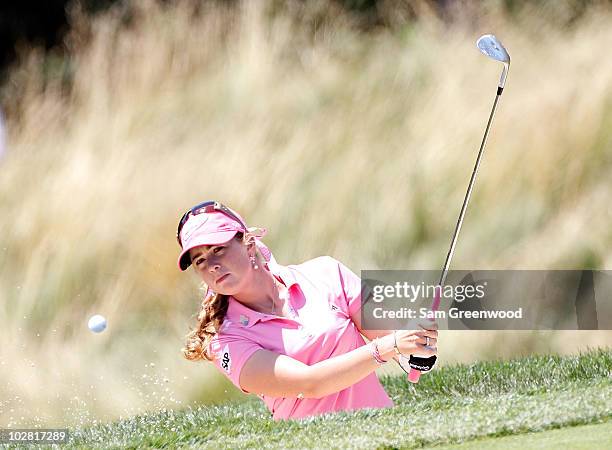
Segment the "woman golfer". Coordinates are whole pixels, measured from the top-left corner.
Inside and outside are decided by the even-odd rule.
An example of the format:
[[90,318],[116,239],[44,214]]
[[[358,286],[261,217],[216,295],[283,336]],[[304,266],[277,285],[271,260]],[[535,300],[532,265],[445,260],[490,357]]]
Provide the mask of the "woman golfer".
[[[188,360],[208,359],[243,392],[256,394],[264,401],[275,420],[301,418],[335,411],[392,407],[393,403],[378,380],[375,370],[397,354],[428,356],[436,355],[437,331],[433,329],[387,331],[362,329],[360,320],[361,286],[360,278],[340,262],[328,256],[319,257],[296,265],[280,266],[259,239],[265,234],[265,229],[249,228],[238,214],[218,202],[209,201],[196,206],[184,214],[179,223],[177,238],[182,249],[178,261],[181,271],[191,266],[208,289],[198,316],[199,325],[188,336],[183,353]],[[372,341],[367,345],[363,335]]]

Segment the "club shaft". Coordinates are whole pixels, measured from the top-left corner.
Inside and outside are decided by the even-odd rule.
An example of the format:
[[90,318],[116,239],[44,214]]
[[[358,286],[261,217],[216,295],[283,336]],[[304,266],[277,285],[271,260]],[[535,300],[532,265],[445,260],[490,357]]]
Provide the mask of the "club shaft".
[[[482,141],[480,147],[476,161],[470,180],[468,187],[461,209],[457,223],[454,232],[450,247],[448,252],[438,285],[443,288],[450,264],[455,248],[459,233],[471,195],[475,181],[489,133],[490,127],[494,117],[498,101],[504,89],[498,88],[497,92]],[[434,310],[437,309],[437,305],[433,305],[436,306]]]
[[[432,304],[431,311],[437,311],[439,307],[443,288],[461,227],[473,188],[484,150],[487,141],[488,135],[494,116],[499,99],[503,91],[509,68],[509,56],[506,54],[508,60],[504,61],[504,70],[501,76],[496,95],[480,147],[476,161],[470,180],[453,235],[450,246]],[[408,374],[408,380],[413,383],[418,383],[421,373],[418,368],[410,366]],[[435,362],[435,358],[431,363],[430,368]],[[427,358],[428,362],[434,357]],[[405,370],[399,361],[400,367]],[[414,358],[411,354],[410,361]],[[435,318],[430,320],[435,321]]]

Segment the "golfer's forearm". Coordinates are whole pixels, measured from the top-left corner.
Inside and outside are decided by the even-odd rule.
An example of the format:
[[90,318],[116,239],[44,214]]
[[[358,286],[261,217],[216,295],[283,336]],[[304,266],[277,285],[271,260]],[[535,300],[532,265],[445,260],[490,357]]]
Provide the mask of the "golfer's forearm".
[[361,334],[370,341],[371,341],[376,338],[382,338],[382,337],[393,333],[393,330],[360,330]]
[[[371,352],[370,343],[344,354],[333,357],[310,366],[310,378],[314,384],[310,395],[315,398],[320,398],[351,386],[367,376],[380,366],[374,358]],[[393,335],[388,335],[383,337],[378,340],[378,349],[383,360],[390,360],[394,354],[393,347]]]

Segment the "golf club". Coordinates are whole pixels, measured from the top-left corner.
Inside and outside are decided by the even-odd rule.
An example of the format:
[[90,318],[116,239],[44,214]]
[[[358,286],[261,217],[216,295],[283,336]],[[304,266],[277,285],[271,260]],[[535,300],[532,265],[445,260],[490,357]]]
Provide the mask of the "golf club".
[[[439,307],[442,290],[445,282],[450,263],[472,191],[483,153],[486,144],[489,131],[499,99],[503,91],[509,70],[510,62],[510,56],[499,40],[492,34],[482,35],[478,40],[476,44],[482,53],[495,60],[503,63],[503,69],[498,86],[497,92],[480,147],[476,161],[469,183],[450,246],[432,304],[431,310],[436,311]],[[435,355],[427,358],[414,356],[412,355],[408,358],[401,354],[397,361],[400,366],[408,375],[409,382],[418,383],[421,372],[426,372],[432,369],[437,359]],[[429,319],[433,321],[436,319]]]

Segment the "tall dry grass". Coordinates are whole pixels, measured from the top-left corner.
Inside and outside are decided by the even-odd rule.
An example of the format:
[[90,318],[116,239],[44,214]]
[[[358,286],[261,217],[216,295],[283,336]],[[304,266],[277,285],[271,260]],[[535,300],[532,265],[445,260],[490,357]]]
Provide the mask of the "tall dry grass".
[[[196,278],[176,270],[175,226],[181,211],[203,199],[216,198],[240,211],[251,224],[269,228],[266,240],[280,263],[296,263],[321,254],[333,255],[353,268],[441,268],[495,92],[500,67],[475,51],[474,39],[494,30],[512,54],[512,67],[453,261],[453,268],[611,268],[612,198],[609,181],[612,176],[612,61],[600,52],[612,44],[611,10],[595,9],[570,30],[548,25],[533,13],[512,21],[494,12],[445,24],[427,16],[407,27],[360,34],[342,14],[314,29],[308,15],[286,8],[271,15],[268,2],[246,2],[237,11],[208,7],[195,11],[187,1],[164,5],[149,1],[136,3],[128,26],[117,9],[89,21],[75,11],[68,59],[58,60],[34,50],[26,55],[3,90],[9,109],[9,152],[0,165],[0,399],[0,421],[11,426],[31,424],[60,425],[105,420],[153,408],[184,406],[193,401],[217,401],[236,393],[209,365],[184,362],[179,351],[199,304]],[[448,333],[441,338],[440,361],[445,363],[533,352],[569,352],[612,343],[610,333]],[[91,335],[85,324],[92,313],[105,314],[110,328],[102,335]]]

